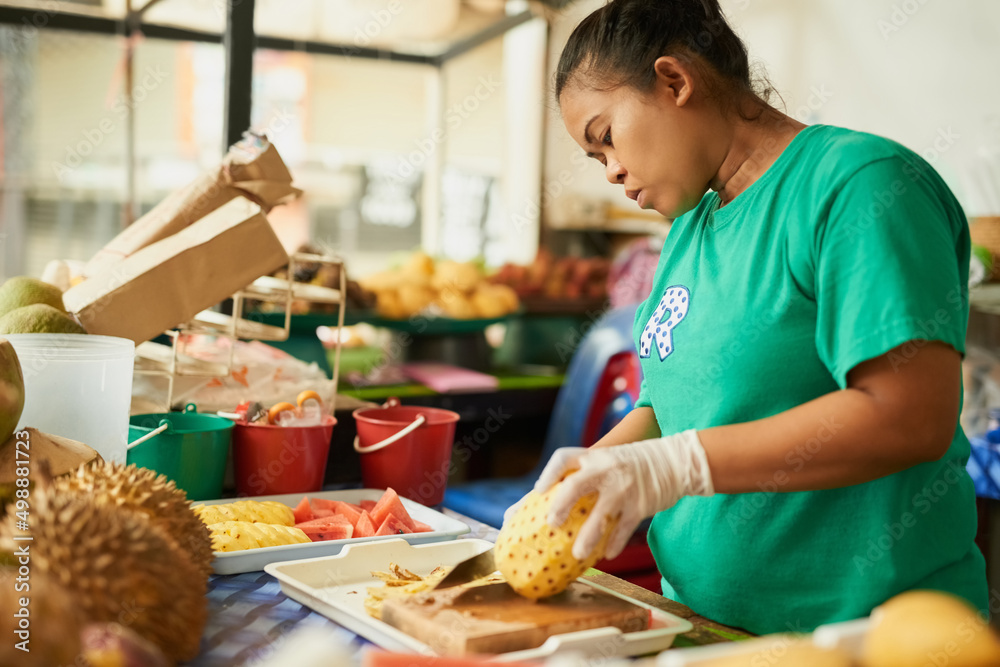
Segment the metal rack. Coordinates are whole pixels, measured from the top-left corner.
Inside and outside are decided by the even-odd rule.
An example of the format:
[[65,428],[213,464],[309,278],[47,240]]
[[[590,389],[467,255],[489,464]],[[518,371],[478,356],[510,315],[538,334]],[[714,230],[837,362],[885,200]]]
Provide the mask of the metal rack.
[[[286,341],[290,334],[292,302],[297,301],[338,305],[337,325],[332,374],[333,390],[328,402],[331,412],[335,410],[346,302],[346,273],[342,259],[334,256],[303,253],[294,253],[289,256],[288,279],[263,276],[234,294],[232,315],[209,310],[203,311],[176,329],[164,333],[172,339],[170,345],[147,342],[137,346],[135,374],[165,378],[167,385],[166,410],[170,410],[173,405],[175,379],[181,377],[221,378],[230,376],[234,367],[235,342],[239,340]],[[208,335],[230,341],[227,363],[223,364],[196,359],[183,353],[183,340],[185,335]],[[304,263],[317,264],[337,267],[339,275],[339,290],[293,280],[296,266]],[[283,327],[268,325],[244,317],[244,305],[247,298],[281,305],[284,315]]]

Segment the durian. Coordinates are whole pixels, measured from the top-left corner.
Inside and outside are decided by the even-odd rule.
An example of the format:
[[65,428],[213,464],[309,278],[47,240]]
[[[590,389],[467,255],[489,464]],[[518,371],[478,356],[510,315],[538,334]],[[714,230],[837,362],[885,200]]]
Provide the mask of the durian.
[[[3,558],[12,565],[0,569],[0,637],[0,665],[24,667],[52,667],[56,665],[75,665],[81,649],[79,637],[81,623],[79,615],[64,594],[46,577],[31,570],[26,580],[18,581],[18,559],[7,552]],[[26,612],[27,635],[19,635],[24,630],[21,621]],[[29,546],[29,554],[33,555],[34,545],[26,541],[17,544]],[[27,640],[22,646],[28,651],[21,650],[17,645]],[[25,606],[21,605],[22,597],[29,603]]]
[[171,537],[179,548],[206,577],[212,573],[213,549],[209,530],[192,510],[184,492],[178,489],[173,481],[149,469],[113,462],[102,462],[98,464],[81,467],[72,475],[57,479],[55,483],[57,489],[85,494],[96,504],[104,504],[139,511]]
[[[179,554],[173,540],[139,513],[115,506],[94,504],[87,496],[57,490],[41,481],[29,497],[31,511],[31,576],[47,578],[79,613],[84,622],[120,622],[159,647],[171,661],[189,660],[197,655],[207,613],[206,578],[189,559]],[[17,527],[18,518],[11,507],[0,526],[0,549],[10,553],[23,543],[13,539],[23,533]]]

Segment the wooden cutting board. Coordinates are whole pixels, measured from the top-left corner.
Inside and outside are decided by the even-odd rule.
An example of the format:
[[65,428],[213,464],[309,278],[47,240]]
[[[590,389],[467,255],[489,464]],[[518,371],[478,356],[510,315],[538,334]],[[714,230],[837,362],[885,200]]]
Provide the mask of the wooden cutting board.
[[468,654],[503,653],[540,646],[552,635],[611,626],[628,633],[649,628],[649,610],[583,583],[576,581],[565,592],[536,602],[520,596],[505,582],[467,588],[462,586],[417,594],[411,597],[386,600],[382,609],[382,620],[427,644],[439,655],[459,656]]

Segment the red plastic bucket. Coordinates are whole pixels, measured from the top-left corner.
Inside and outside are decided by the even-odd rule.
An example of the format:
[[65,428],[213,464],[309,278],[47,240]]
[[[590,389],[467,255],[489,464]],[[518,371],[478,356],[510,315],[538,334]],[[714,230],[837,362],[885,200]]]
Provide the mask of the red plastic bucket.
[[360,456],[362,478],[365,488],[385,489],[391,487],[400,495],[425,505],[437,505],[442,503],[447,482],[456,424],[460,416],[452,411],[435,408],[402,406],[393,398],[382,407],[357,409],[353,412],[357,425],[358,437],[354,445]]
[[335,419],[328,415],[321,426],[284,427],[273,425],[253,425],[237,422],[234,427],[232,437],[234,476],[238,496],[248,496],[314,492],[322,489]]

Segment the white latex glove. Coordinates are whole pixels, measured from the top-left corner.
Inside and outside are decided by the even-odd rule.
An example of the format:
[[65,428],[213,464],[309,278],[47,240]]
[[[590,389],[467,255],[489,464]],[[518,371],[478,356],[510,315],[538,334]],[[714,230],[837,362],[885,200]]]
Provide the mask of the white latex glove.
[[579,470],[566,478],[553,499],[546,522],[553,526],[562,525],[579,498],[595,491],[599,492],[598,500],[575,540],[572,552],[575,558],[583,560],[597,547],[607,522],[618,516],[617,525],[607,544],[604,556],[611,559],[620,554],[642,520],[672,506],[682,497],[688,495],[710,496],[715,493],[705,452],[695,429],[674,435],[622,445],[592,449],[574,447],[557,449],[533,489],[543,494],[573,468]]

